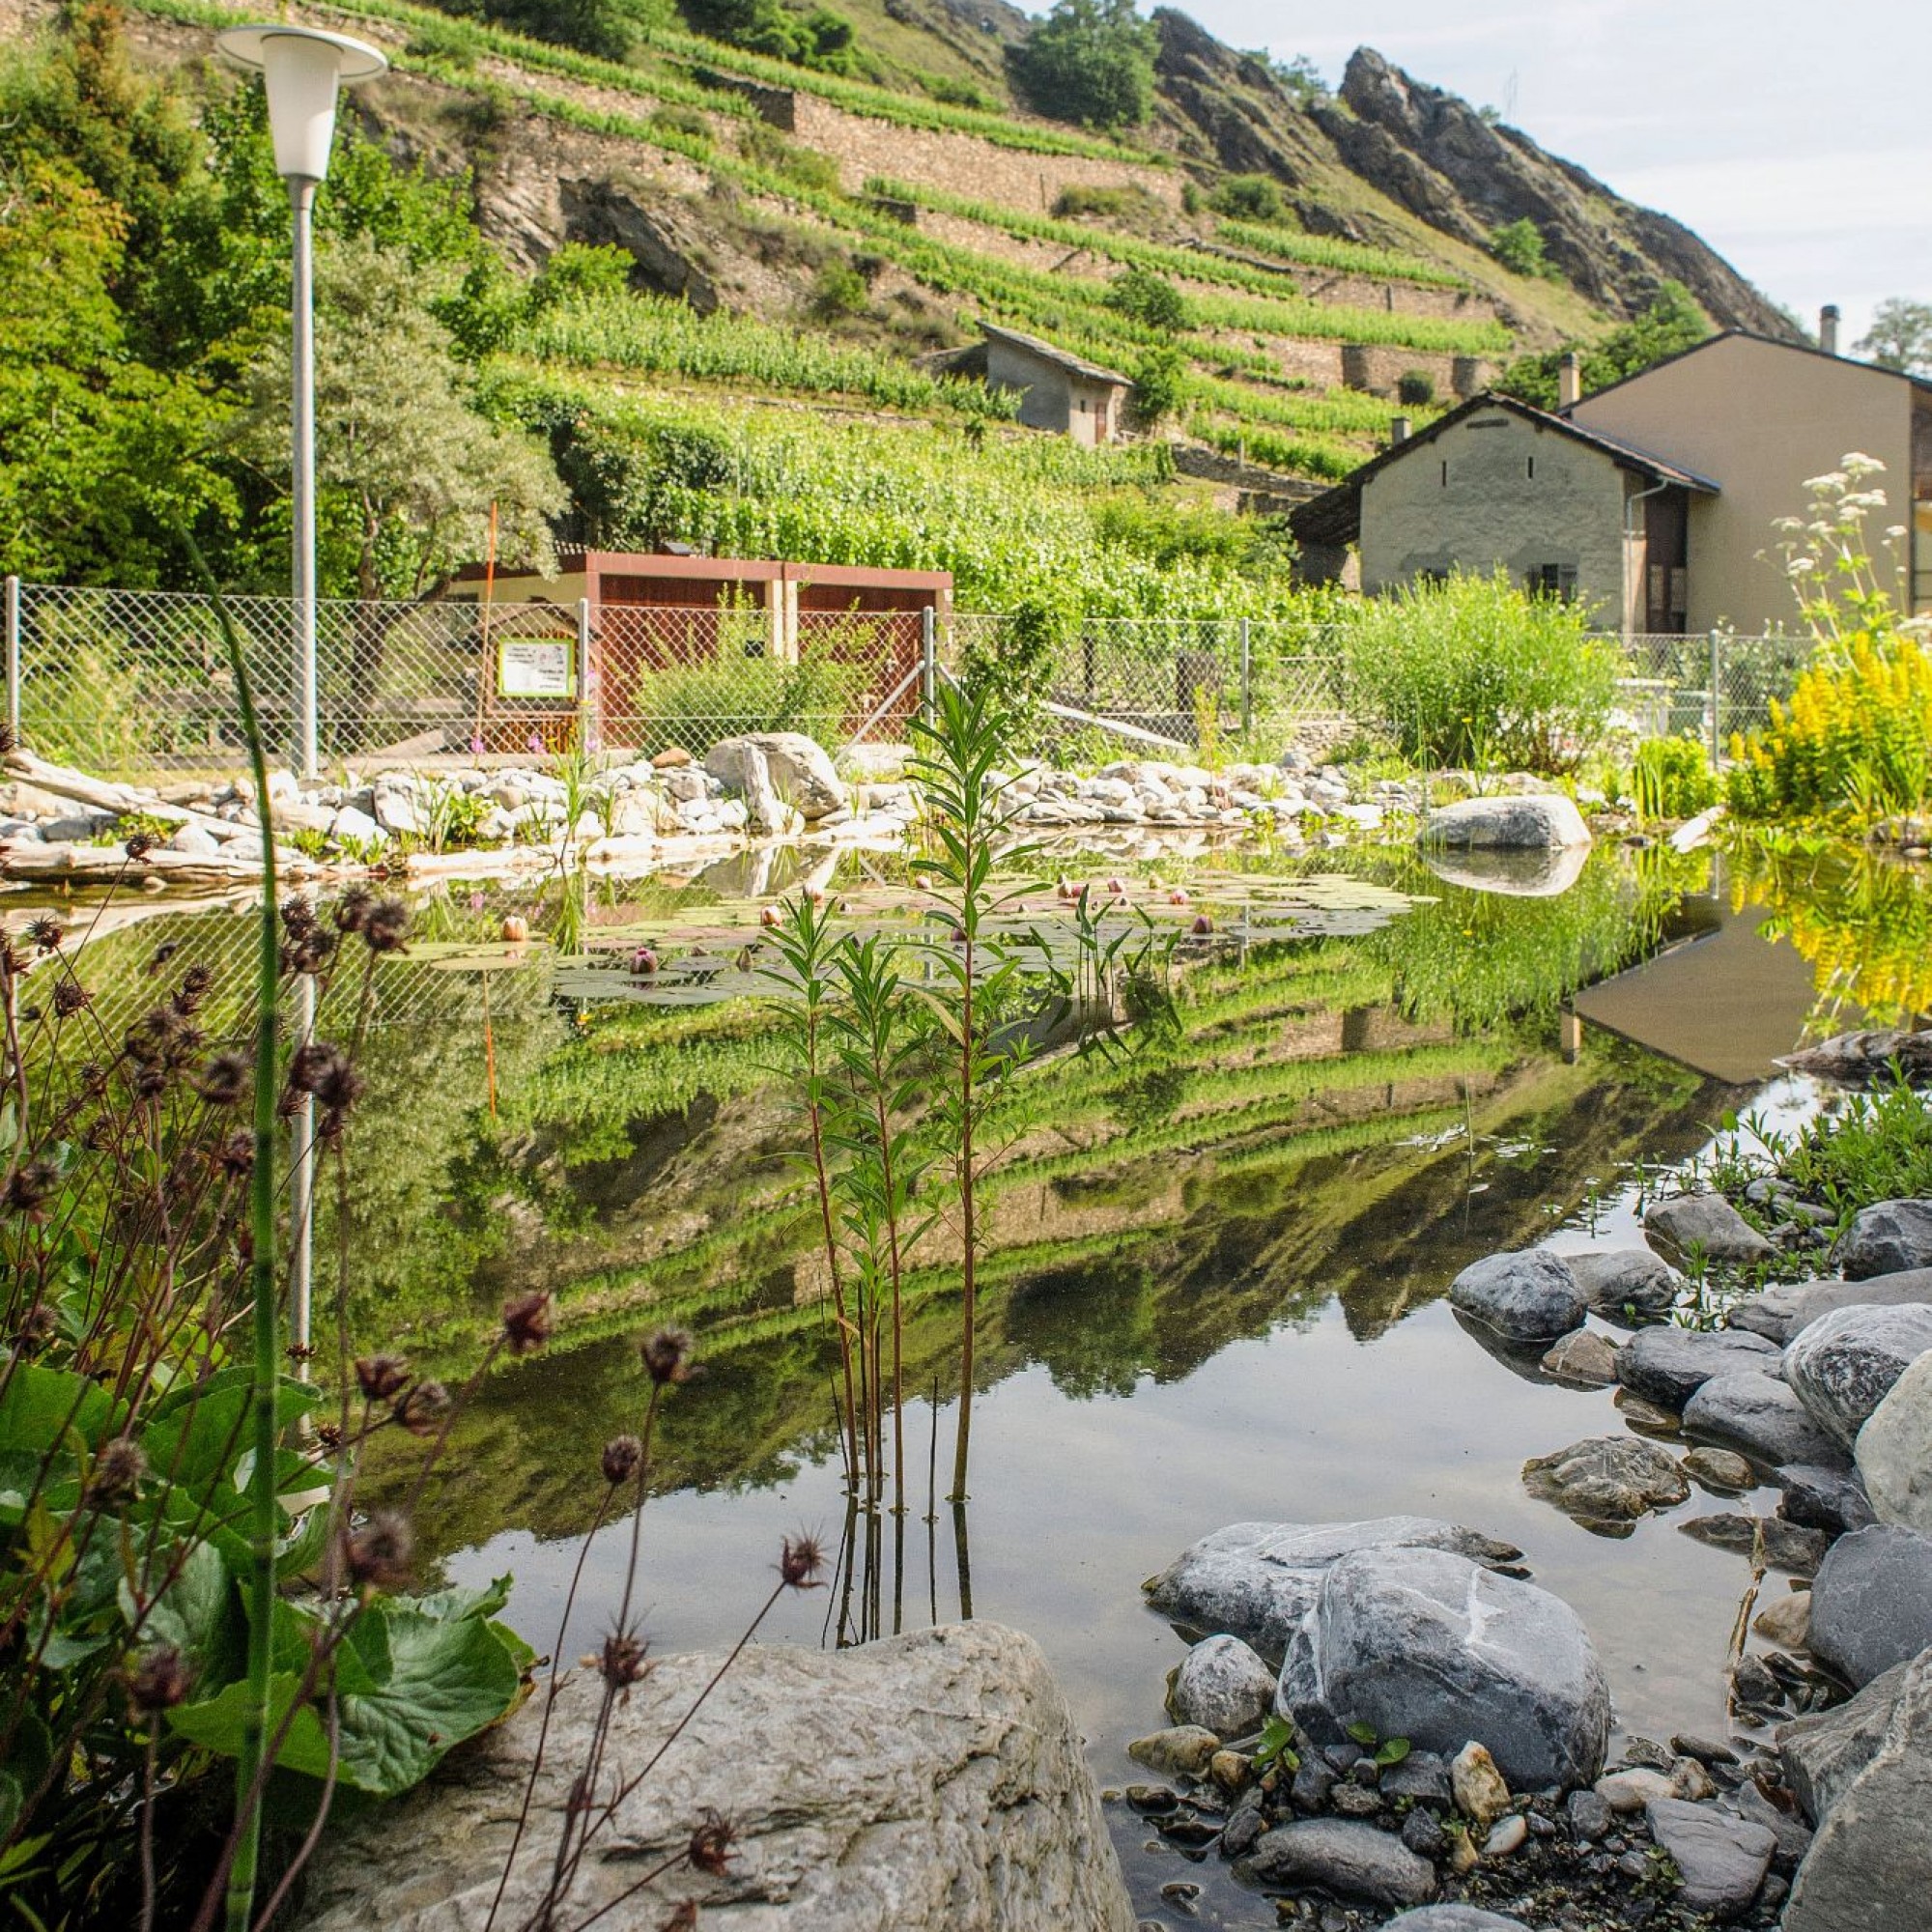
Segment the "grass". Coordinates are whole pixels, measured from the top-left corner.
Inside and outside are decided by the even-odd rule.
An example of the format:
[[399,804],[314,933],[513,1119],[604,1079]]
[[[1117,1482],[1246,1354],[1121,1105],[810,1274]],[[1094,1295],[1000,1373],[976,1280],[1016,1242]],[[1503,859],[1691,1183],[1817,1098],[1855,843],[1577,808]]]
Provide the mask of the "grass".
[[1217,224],[1217,238],[1230,245],[1294,264],[1449,288],[1468,287],[1465,278],[1418,257],[1332,238],[1318,237],[1272,225],[1228,220]]

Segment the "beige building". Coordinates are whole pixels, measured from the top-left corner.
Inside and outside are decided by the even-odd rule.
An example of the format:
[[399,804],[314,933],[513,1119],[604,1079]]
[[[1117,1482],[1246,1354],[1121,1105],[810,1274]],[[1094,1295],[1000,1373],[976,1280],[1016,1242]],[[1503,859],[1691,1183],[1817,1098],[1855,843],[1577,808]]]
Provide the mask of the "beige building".
[[981,322],[983,345],[984,377],[989,387],[1016,389],[1020,392],[1019,420],[1024,424],[1065,434],[1087,447],[1112,442],[1119,435],[1126,397],[1132,386],[1131,380],[1031,335]]

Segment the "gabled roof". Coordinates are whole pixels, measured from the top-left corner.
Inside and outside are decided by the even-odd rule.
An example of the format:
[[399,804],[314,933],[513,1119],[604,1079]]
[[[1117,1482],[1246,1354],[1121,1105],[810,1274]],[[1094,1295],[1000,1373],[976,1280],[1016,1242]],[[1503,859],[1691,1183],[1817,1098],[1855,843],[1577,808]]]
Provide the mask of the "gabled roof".
[[1371,458],[1332,489],[1289,515],[1290,526],[1300,543],[1334,547],[1359,539],[1361,488],[1377,473],[1434,442],[1449,430],[1480,412],[1501,411],[1593,450],[1653,483],[1673,485],[1703,494],[1718,494],[1719,484],[1628,442],[1497,392],[1484,392],[1446,413],[1424,430]]
[[1752,343],[1786,353],[1822,359],[1859,373],[1901,381],[1932,396],[1932,380],[1874,363],[1833,354],[1811,344],[1787,341],[1750,330],[1731,329],[1719,331],[1690,346],[1589,393],[1581,399],[1584,404],[1649,377],[1657,371],[1707,352],[1721,343],[1735,340]]
[[1132,379],[1089,361],[1049,342],[1023,332],[991,324],[982,320],[978,325],[983,335],[1019,349],[1090,381],[1123,387],[1132,387]]

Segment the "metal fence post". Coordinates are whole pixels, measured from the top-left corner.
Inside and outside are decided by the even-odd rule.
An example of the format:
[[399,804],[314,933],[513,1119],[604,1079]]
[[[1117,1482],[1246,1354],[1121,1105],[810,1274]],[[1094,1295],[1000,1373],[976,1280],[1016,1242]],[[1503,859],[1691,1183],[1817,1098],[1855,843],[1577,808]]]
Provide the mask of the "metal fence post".
[[936,611],[928,604],[921,609],[921,639],[920,704],[922,720],[929,726],[933,723],[936,696]]
[[577,686],[576,702],[578,746],[580,751],[587,751],[591,744],[594,714],[592,696],[592,632],[590,600],[586,597],[578,600],[577,620]]
[[20,728],[21,668],[20,657],[20,579],[14,574],[5,578],[4,605],[6,705],[6,724],[13,740],[17,744]]
[[1244,616],[1239,619],[1239,692],[1241,729],[1244,738],[1252,729],[1251,640],[1250,618]]
[[1721,705],[1722,636],[1720,631],[1714,627],[1709,634],[1709,665],[1711,696],[1710,753],[1711,766],[1714,772],[1720,767],[1721,730],[1720,717]]

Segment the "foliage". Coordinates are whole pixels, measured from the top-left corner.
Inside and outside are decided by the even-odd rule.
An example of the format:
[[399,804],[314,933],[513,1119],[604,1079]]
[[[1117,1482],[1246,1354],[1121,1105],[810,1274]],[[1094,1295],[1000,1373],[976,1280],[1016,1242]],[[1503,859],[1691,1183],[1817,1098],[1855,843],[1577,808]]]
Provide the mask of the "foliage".
[[[1892,1077],[1868,1094],[1849,1094],[1792,1134],[1747,1117],[1735,1124],[1731,1155],[1738,1168],[1762,1167],[1789,1181],[1802,1197],[1829,1205],[1841,1225],[1861,1209],[1883,1201],[1918,1199],[1932,1193],[1932,1107],[1905,1080]],[[1745,1133],[1757,1143],[1763,1157],[1749,1156],[1744,1150]]]
[[1174,414],[1182,405],[1186,392],[1184,360],[1178,350],[1169,347],[1152,349],[1140,358],[1133,371],[1133,411],[1142,424],[1151,426]]
[[1500,571],[1489,578],[1457,572],[1441,584],[1420,583],[1356,605],[1340,619],[1340,642],[1353,712],[1378,722],[1411,758],[1436,765],[1553,772],[1570,769],[1600,740],[1606,725],[1619,668],[1614,651],[1587,635],[1583,611],[1552,600],[1526,596]]
[[840,74],[861,73],[867,65],[855,41],[855,28],[849,17],[822,5],[802,13],[791,11],[779,0],[683,0],[684,14],[697,31],[739,47],[783,61]]
[[1855,352],[1883,367],[1932,378],[1932,303],[1893,297],[1878,303],[1868,332],[1854,345]]
[[1296,55],[1285,61],[1264,51],[1249,57],[1263,61],[1275,82],[1299,106],[1305,109],[1326,101],[1330,97],[1330,90],[1313,61],[1308,56]]
[[1523,216],[1495,228],[1491,237],[1491,252],[1508,272],[1527,277],[1561,281],[1563,271],[1548,259],[1546,237],[1531,217]]
[[622,709],[612,715],[610,727],[627,745],[647,755],[671,747],[704,746],[723,738],[751,732],[798,731],[813,737],[831,751],[840,750],[856,718],[855,708],[867,678],[864,663],[842,663],[821,649],[805,651],[796,664],[762,659],[682,665],[648,672],[626,686]]
[[1046,594],[1024,597],[998,624],[978,627],[971,633],[961,665],[961,683],[970,697],[988,703],[997,697],[1002,703],[1012,749],[1035,750],[1043,721],[1042,704],[1051,691],[1053,671],[1077,626],[1065,604]]
[[1424,259],[1367,244],[1333,238],[1308,235],[1285,226],[1270,226],[1231,219],[1218,224],[1219,239],[1246,250],[1293,263],[1446,287],[1463,287],[1465,279]]
[[[1700,306],[1681,283],[1666,280],[1641,316],[1613,329],[1594,344],[1580,346],[1581,375],[1585,394],[1612,384],[1696,345],[1710,335],[1710,323]],[[1495,382],[1497,389],[1546,409],[1554,409],[1558,401],[1558,379],[1564,349],[1516,358]]]
[[836,257],[822,265],[814,280],[809,302],[811,313],[822,320],[835,320],[864,313],[869,301],[869,290],[866,278],[850,261]]
[[437,0],[452,12],[475,12],[488,20],[535,39],[554,42],[605,60],[623,61],[635,43],[637,12],[636,0],[482,0],[476,5],[450,5],[448,0]]
[[835,157],[818,150],[792,141],[765,123],[753,123],[743,138],[743,150],[748,160],[793,186],[837,196],[840,188],[839,167]]
[[1147,268],[1129,267],[1112,278],[1106,298],[1108,305],[1147,328],[1167,336],[1188,327],[1191,314],[1186,299],[1173,282]]
[[1100,220],[1125,224],[1157,220],[1167,213],[1163,205],[1144,187],[1131,183],[1112,186],[1073,183],[1063,189],[1054,202],[1052,212],[1056,218]]
[[1287,207],[1278,182],[1271,176],[1253,174],[1228,176],[1215,188],[1208,198],[1208,206],[1220,213],[1245,221],[1268,224],[1282,224],[1287,214]]
[[1435,387],[1434,380],[1425,370],[1413,369],[1402,373],[1397,382],[1397,399],[1406,406],[1413,408],[1425,407],[1435,401]]
[[1640,819],[1685,820],[1702,811],[1717,801],[1720,789],[1704,743],[1693,733],[1672,737],[1648,738],[1638,745],[1634,758],[1633,792]]
[[1137,128],[1146,122],[1152,107],[1157,31],[1138,15],[1133,0],[1056,0],[1050,14],[1033,26],[1024,41],[1009,56],[1013,77],[1036,110],[1050,118],[1100,129]]

